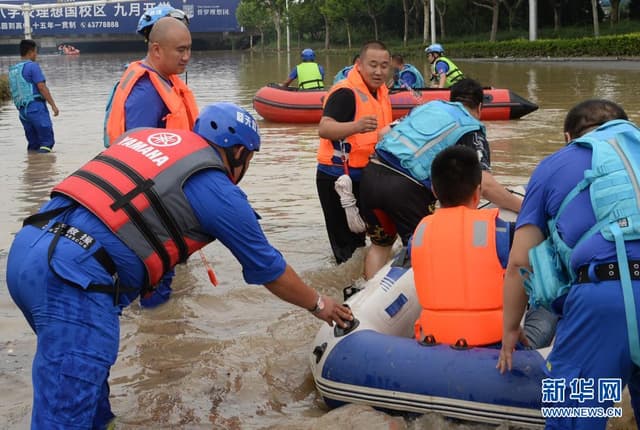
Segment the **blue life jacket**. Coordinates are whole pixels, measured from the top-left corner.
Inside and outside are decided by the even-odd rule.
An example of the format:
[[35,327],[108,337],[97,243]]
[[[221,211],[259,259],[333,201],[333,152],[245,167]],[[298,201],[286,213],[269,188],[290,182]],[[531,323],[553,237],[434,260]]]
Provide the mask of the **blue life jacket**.
[[[600,233],[607,240],[615,243],[629,336],[631,356],[635,364],[640,365],[640,340],[638,335],[636,311],[625,245],[625,241],[640,239],[640,129],[629,121],[621,120],[613,120],[602,125],[593,131],[569,143],[592,149],[591,169],[585,170],[584,177],[564,198],[555,217],[548,221],[549,237],[542,243],[528,252],[533,273],[523,270],[522,275],[528,275],[524,283],[529,296],[530,303],[550,308],[555,299],[568,292],[576,280],[576,275],[571,269],[571,257],[573,249],[595,234]],[[568,205],[579,193],[589,187],[591,204],[597,222],[580,237],[572,249],[560,236],[557,229],[557,221]]]
[[346,79],[347,75],[349,72],[353,67],[353,65],[349,65],[351,66],[347,66],[342,69],[336,74],[334,78],[333,83],[334,84],[343,80]]
[[22,74],[25,65],[32,60],[26,60],[9,67],[9,78],[10,90],[13,102],[18,109],[24,108],[30,103],[35,100],[43,100],[42,96],[38,93],[34,94],[33,84],[27,81]]
[[472,116],[461,103],[436,100],[417,107],[403,120],[390,130],[375,147],[376,151],[382,151],[395,157],[399,163],[412,177],[421,182],[426,180],[430,177],[431,165],[436,155],[444,149],[456,144],[463,135],[471,131],[481,130],[484,134],[485,129],[482,123]]
[[410,64],[404,64],[403,69],[398,72],[399,76],[397,80],[394,84],[394,88],[405,88],[407,87],[406,83],[402,82],[401,78],[400,78],[402,74],[408,72],[415,76],[415,83],[410,87],[415,88],[424,88],[426,87],[424,79],[420,72],[417,68]]
[[109,137],[107,131],[107,125],[111,110],[112,106],[113,99],[118,85],[120,84],[118,80],[114,85],[110,93],[106,106],[105,110],[105,114],[103,126],[103,143],[105,148],[108,148],[110,146]]

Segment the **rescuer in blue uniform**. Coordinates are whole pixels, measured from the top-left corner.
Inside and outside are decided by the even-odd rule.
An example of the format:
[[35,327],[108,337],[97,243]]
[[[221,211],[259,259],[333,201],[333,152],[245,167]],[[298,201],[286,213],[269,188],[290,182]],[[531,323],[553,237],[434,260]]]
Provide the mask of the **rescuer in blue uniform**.
[[281,85],[284,87],[288,87],[293,80],[298,80],[298,89],[319,89],[324,88],[324,68],[315,62],[316,55],[312,49],[306,48],[301,53],[301,58],[302,62],[292,69],[286,80]]
[[[607,408],[613,405],[611,394],[598,384],[602,380],[621,380],[617,395],[628,384],[636,418],[640,410],[638,406],[640,382],[637,335],[640,298],[640,237],[637,233],[638,203],[637,177],[640,142],[640,129],[628,121],[625,111],[613,102],[598,99],[582,102],[570,110],[565,120],[564,131],[568,145],[543,160],[532,174],[518,219],[504,284],[504,315],[502,348],[497,366],[501,372],[511,369],[518,356],[513,349],[521,332],[520,320],[529,296],[529,302],[548,307],[561,315],[553,348],[547,359],[545,370],[551,380],[560,381],[560,392],[556,399],[542,399],[545,407]],[[605,429],[607,416],[588,418],[547,418],[547,429]]]
[[[106,108],[104,127],[104,146],[108,147],[111,140],[120,135],[122,131],[130,130],[139,127],[167,127],[167,122],[170,112],[158,89],[153,85],[151,73],[158,76],[169,86],[175,84],[182,88],[182,82],[176,77],[170,80],[172,74],[180,73],[183,69],[175,68],[175,61],[171,53],[175,50],[174,45],[164,47],[159,51],[162,55],[153,60],[153,53],[148,52],[146,59],[140,66],[149,72],[135,82],[124,103],[117,103],[116,109],[120,109],[125,120],[117,122],[125,127],[116,133],[109,133],[109,121],[113,106],[113,100],[121,81],[118,81],[114,87]],[[187,26],[189,22],[187,15],[181,10],[162,4],[146,10],[140,17],[136,31],[149,43],[152,30],[160,19],[167,17],[174,18]],[[146,308],[154,308],[168,301],[172,292],[171,286],[174,275],[173,271],[169,271],[161,281],[157,288],[140,299],[140,305]],[[177,34],[179,29],[184,36],[178,40],[177,46],[182,47],[185,43],[183,39],[188,33],[176,26],[168,27],[171,21],[155,32],[155,38],[159,39],[162,34],[170,31]],[[189,109],[193,118],[197,115],[197,109],[194,98],[188,89],[178,90],[188,106],[193,105]],[[179,127],[174,123],[171,127],[178,128],[187,128],[183,125]],[[129,80],[133,74],[128,74]],[[125,69],[130,68],[128,63]],[[152,48],[150,43],[148,51]],[[127,76],[126,70],[123,76]]]
[[20,48],[21,61],[9,68],[9,80],[12,99],[19,112],[19,117],[24,129],[28,144],[28,150],[46,153],[51,152],[55,143],[52,123],[46,103],[50,103],[54,116],[58,116],[59,111],[47,86],[45,77],[40,67],[36,61],[37,55],[37,43],[27,39],[20,42]]
[[394,54],[392,57],[392,66],[394,71],[393,76],[393,88],[423,88],[426,86],[424,78],[419,70],[414,66],[408,63],[405,63],[402,55],[398,54]]
[[206,244],[217,239],[230,250],[242,265],[244,279],[251,284],[263,284],[274,294],[284,300],[307,309],[319,319],[344,326],[352,317],[349,310],[315,291],[304,283],[276,249],[269,244],[244,193],[238,186],[260,144],[257,123],[247,111],[229,103],[217,103],[202,109],[193,130],[139,129],[128,133],[53,189],[51,200],[36,214],[28,218],[16,236],[9,253],[7,268],[7,284],[11,295],[37,336],[37,348],[33,364],[33,392],[32,429],[105,429],[114,417],[110,407],[108,377],[111,366],[115,363],[119,345],[119,313],[137,296],[157,283],[164,273]]

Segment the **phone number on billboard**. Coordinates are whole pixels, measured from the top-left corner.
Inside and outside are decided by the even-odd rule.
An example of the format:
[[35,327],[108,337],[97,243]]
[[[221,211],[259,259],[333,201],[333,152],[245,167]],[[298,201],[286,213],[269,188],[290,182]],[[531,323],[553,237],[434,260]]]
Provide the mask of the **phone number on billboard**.
[[81,28],[87,28],[91,29],[96,28],[119,28],[120,23],[117,21],[92,21],[88,22],[83,22],[80,24]]

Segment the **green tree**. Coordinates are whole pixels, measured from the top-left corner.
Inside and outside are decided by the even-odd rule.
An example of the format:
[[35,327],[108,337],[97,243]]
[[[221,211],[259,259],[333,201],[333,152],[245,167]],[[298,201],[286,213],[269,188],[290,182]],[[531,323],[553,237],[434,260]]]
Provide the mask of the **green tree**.
[[300,44],[303,38],[311,37],[321,29],[323,25],[323,20],[318,9],[318,0],[308,0],[303,2],[291,2],[289,5],[289,17],[291,25],[298,36],[298,47],[301,47]]
[[259,33],[262,43],[262,48],[264,49],[265,40],[264,35],[265,30],[270,24],[269,18],[263,11],[257,0],[244,0],[240,2],[236,11],[236,17],[240,25],[244,27],[245,31],[250,35],[250,47],[253,48],[253,36]]

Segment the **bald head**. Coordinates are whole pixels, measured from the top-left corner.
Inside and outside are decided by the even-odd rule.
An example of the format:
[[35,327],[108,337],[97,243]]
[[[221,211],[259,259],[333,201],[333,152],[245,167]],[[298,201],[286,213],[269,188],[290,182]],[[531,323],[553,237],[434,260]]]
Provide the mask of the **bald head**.
[[149,36],[148,54],[146,60],[148,64],[165,77],[184,72],[189,61],[191,52],[191,35],[186,25],[179,20],[172,17],[165,17],[160,19],[154,24]]
[[154,24],[149,35],[149,42],[154,44],[154,42],[162,44],[167,42],[172,37],[178,37],[186,35],[190,38],[190,33],[186,25],[180,20],[170,17],[163,17]]

